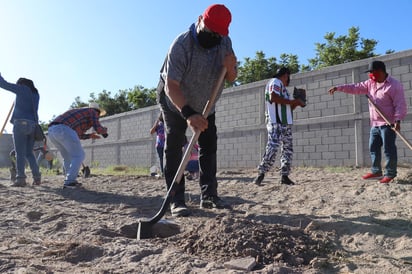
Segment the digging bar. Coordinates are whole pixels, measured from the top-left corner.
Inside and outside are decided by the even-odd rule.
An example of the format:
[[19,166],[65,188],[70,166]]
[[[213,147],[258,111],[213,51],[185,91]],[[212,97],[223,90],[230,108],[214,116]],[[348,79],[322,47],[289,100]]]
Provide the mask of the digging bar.
[[[175,194],[177,184],[180,183],[184,173],[184,171],[188,163],[190,158],[191,152],[199,137],[201,132],[197,130],[192,136],[190,140],[189,144],[184,154],[181,162],[176,173],[172,183],[165,197],[160,209],[155,216],[150,219],[146,220],[139,220],[138,224],[137,239],[139,240],[153,237],[152,232],[152,226],[158,222],[162,218],[166,212],[169,206],[171,199]],[[205,118],[207,118],[209,113],[215,102],[218,92],[222,85],[227,71],[225,66],[223,66],[218,79],[215,85],[211,95],[204,108],[202,115]]]
[[[371,99],[367,94],[366,97],[367,97],[369,102],[375,109],[378,113],[385,121],[390,127],[391,125],[391,123],[379,108]],[[410,149],[412,150],[412,144],[403,136],[401,132],[397,130],[393,127],[392,126],[392,130],[396,131],[395,132],[409,148]]]

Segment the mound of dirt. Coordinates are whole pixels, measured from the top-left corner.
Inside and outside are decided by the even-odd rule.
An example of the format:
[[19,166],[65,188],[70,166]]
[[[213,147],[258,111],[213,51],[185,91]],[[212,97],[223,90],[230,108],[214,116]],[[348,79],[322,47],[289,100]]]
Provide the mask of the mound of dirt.
[[316,257],[326,257],[330,249],[331,243],[327,237],[319,234],[306,233],[303,229],[289,227],[278,224],[268,224],[248,219],[237,218],[230,216],[217,216],[216,218],[208,220],[204,223],[176,237],[170,239],[177,246],[184,250],[187,254],[218,261],[244,257],[251,257],[255,258],[257,263],[267,265],[276,262],[282,262],[290,266],[298,266],[307,265]]

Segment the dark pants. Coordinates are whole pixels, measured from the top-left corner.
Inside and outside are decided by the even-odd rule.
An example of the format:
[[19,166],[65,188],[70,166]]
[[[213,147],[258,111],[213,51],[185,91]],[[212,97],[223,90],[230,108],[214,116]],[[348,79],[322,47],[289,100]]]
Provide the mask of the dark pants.
[[164,147],[158,146],[157,145],[156,149],[159,159],[160,168],[162,175],[164,171],[164,166],[163,160],[164,156]]
[[[183,155],[183,147],[186,141],[186,136],[187,122],[177,113],[169,108],[163,96],[160,101],[162,111],[165,124],[165,131],[166,135],[165,146],[165,165],[164,172],[167,188],[169,189],[177,172],[179,166]],[[217,164],[216,154],[217,150],[217,132],[215,122],[215,114],[213,114],[208,117],[208,129],[201,133],[198,140],[199,148],[199,156],[200,176],[199,180],[201,191],[201,197],[204,198],[212,196],[217,196],[217,180],[216,178]],[[171,202],[184,202],[185,186],[184,176],[176,188],[175,196],[171,200]]]

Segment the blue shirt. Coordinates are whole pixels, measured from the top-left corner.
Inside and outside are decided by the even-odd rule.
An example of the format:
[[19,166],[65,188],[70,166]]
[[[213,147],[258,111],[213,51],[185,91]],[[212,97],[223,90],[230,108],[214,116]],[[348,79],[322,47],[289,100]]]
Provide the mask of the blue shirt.
[[10,83],[4,80],[4,79],[0,74],[0,87],[4,89],[12,92],[16,94],[15,107],[11,119],[11,123],[18,119],[22,119],[36,121],[37,117],[38,108],[39,102],[39,94],[34,92],[28,87],[24,85]]

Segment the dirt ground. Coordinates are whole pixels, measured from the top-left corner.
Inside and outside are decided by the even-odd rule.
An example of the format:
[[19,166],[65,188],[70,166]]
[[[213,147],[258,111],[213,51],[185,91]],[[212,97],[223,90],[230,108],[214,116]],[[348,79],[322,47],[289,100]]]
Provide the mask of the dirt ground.
[[199,187],[196,181],[187,181],[187,203],[193,214],[188,218],[173,218],[168,212],[164,218],[176,223],[181,233],[167,238],[135,239],[138,219],[153,216],[160,208],[165,192],[164,180],[148,176],[111,176],[93,175],[89,178],[78,178],[85,188],[79,189],[62,189],[63,176],[45,174],[42,186],[18,188],[9,186],[7,169],[0,170],[0,272],[5,273],[239,273],[247,272],[228,267],[227,263],[238,258],[248,258],[256,263],[251,272],[258,273],[412,273],[412,168],[399,168],[399,174],[396,181],[386,186],[375,181],[364,181],[359,178],[368,169],[334,168],[295,168],[290,177],[298,183],[293,186],[280,185],[277,172],[268,173],[261,186],[253,185],[256,170],[220,170],[218,176],[220,197],[231,205],[231,209],[209,210],[199,209]]

